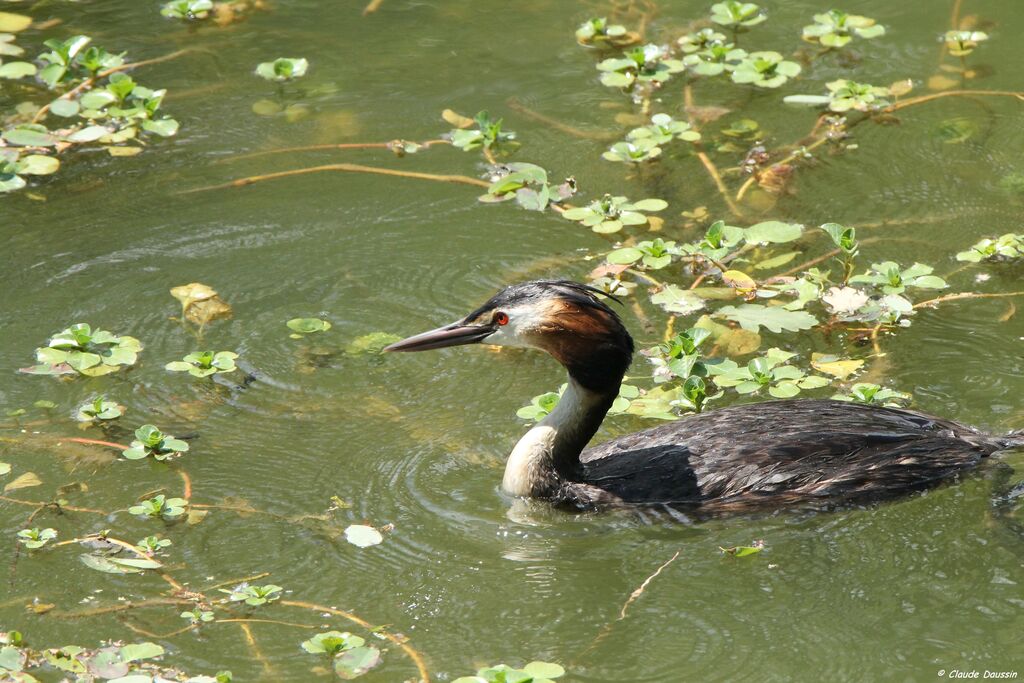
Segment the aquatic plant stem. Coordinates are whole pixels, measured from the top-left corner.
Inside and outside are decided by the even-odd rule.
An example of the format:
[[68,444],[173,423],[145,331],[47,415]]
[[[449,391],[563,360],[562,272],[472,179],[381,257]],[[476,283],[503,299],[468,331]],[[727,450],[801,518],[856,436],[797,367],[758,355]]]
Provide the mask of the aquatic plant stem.
[[1016,292],[994,293],[979,293],[965,292],[949,294],[914,304],[912,308],[917,309],[929,306],[934,306],[938,304],[953,301],[983,298],[1002,298],[1009,297],[1024,296],[1024,291],[1014,291]]
[[320,627],[316,625],[302,624],[291,622],[270,619],[252,618],[229,618],[225,619],[215,619],[213,623],[264,623],[309,629],[316,629]]
[[115,604],[74,611],[52,611],[47,614],[51,616],[63,619],[75,619],[150,607],[176,605],[193,605],[195,601],[183,598],[166,597],[164,598],[153,598],[142,600],[137,602],[127,601]]
[[134,624],[125,617],[121,617],[119,620],[121,624],[137,634],[156,639],[162,640],[170,638],[195,629],[199,627],[199,623],[190,624],[187,626],[174,630],[170,632],[161,634],[155,633]]
[[221,587],[230,585],[234,586],[244,582],[249,582],[269,576],[271,572],[262,572],[257,574],[251,575],[214,584],[203,589],[201,592],[205,593]]
[[[91,87],[100,79],[115,73],[139,67],[171,60],[193,51],[193,48],[186,48],[163,56],[137,62],[125,64],[98,72],[58,98],[68,100],[72,99],[76,95]],[[31,123],[38,123],[48,112],[50,107],[49,103],[39,109],[33,118]]]
[[907,107],[925,103],[942,98],[951,97],[992,96],[999,97],[1011,97],[1024,102],[1024,92],[1014,91],[988,90],[948,90],[910,98],[892,104],[882,110],[884,112],[893,112]]
[[371,0],[364,8],[362,12],[362,16],[364,17],[377,11],[380,7],[383,4],[384,0]]
[[181,469],[177,470],[177,471],[183,483],[183,489],[182,498],[188,501],[191,499],[192,493],[192,483],[191,478],[188,473]]
[[6,496],[0,495],[0,501],[4,501],[27,506],[33,506],[38,508],[53,507],[61,511],[84,512],[106,515],[110,513],[102,510],[72,506],[62,505],[52,501],[41,502],[35,501],[29,501],[13,498]]
[[[710,176],[730,211],[738,218],[743,218],[744,214],[734,202],[716,167],[709,157],[702,149],[698,149],[697,156]],[[741,198],[738,194],[737,200]]]
[[316,612],[327,613],[344,618],[364,628],[380,635],[401,648],[414,663],[419,672],[421,683],[430,683],[431,678],[425,664],[423,656],[403,639],[385,630],[377,628],[362,618],[352,613],[337,609],[303,601],[289,600],[279,600],[277,604],[305,609]]
[[274,670],[272,665],[262,652],[259,647],[252,632],[251,628],[248,623],[240,623],[239,625],[244,634],[246,641],[250,647],[256,660],[260,662],[265,674],[272,675]]
[[507,107],[527,118],[544,124],[554,129],[580,139],[589,139],[603,141],[608,141],[618,138],[617,134],[587,131],[571,126],[551,117],[547,116],[527,107],[515,97],[511,97],[505,101]]
[[120,450],[125,450],[129,449],[129,446],[112,442],[100,440],[75,437],[68,437],[61,439],[57,439],[76,443],[96,445],[104,446]]
[[448,183],[463,184],[486,188],[491,184],[482,180],[461,175],[443,175],[399,170],[345,163],[338,163],[246,177],[226,183],[187,190],[177,193],[181,195],[247,186],[255,183],[300,175],[325,171],[334,171],[375,174]]
[[[704,150],[702,144],[699,141],[692,143],[698,157],[730,211],[738,218],[743,218],[743,213],[734,202],[728,189],[724,183],[716,166]],[[684,106],[687,111],[694,108],[694,99],[691,85],[687,83],[684,88]],[[692,116],[688,116],[689,122],[692,130],[700,131]]]
[[[372,149],[394,149],[395,143],[406,142],[400,138],[389,142],[359,143],[337,143],[291,147],[260,151],[227,157],[215,163],[222,163],[276,154],[307,151],[349,150]],[[450,141],[441,139],[433,139],[422,142],[414,143],[425,149],[435,145],[451,145]]]

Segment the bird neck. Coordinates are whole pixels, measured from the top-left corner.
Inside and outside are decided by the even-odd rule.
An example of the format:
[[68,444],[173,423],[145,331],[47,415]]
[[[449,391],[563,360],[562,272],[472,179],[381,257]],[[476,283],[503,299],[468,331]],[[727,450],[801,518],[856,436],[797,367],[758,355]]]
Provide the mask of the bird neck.
[[600,389],[588,389],[571,374],[567,388],[550,414],[528,431],[517,443],[507,461],[502,487],[507,493],[518,496],[547,497],[557,489],[559,482],[575,480],[579,469],[579,457],[585,446],[595,434],[617,395],[622,375],[614,384],[608,383]]

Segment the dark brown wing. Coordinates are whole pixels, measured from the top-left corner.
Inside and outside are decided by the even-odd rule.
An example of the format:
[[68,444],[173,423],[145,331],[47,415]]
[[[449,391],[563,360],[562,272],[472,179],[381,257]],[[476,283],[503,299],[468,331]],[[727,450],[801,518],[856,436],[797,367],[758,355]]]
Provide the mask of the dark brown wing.
[[711,411],[604,443],[582,452],[579,481],[597,487],[624,501],[707,503],[774,501],[864,500],[890,497],[929,486],[963,468],[970,467],[1000,447],[999,441],[958,423],[911,411],[824,400],[795,400],[752,404]]

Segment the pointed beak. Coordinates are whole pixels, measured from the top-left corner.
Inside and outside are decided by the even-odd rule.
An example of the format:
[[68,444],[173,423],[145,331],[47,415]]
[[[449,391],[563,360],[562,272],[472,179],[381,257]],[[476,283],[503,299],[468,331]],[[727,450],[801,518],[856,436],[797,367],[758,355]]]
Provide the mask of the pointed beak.
[[461,320],[451,324],[398,341],[384,348],[383,352],[407,352],[422,351],[469,344],[478,343],[494,332],[495,328],[491,325],[466,325]]

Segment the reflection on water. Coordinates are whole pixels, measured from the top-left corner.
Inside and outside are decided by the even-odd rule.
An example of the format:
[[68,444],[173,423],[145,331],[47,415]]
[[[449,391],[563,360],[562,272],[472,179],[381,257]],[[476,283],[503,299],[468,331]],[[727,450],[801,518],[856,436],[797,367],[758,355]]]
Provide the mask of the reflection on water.
[[[389,0],[364,20],[350,3],[283,2],[227,29],[188,29],[163,21],[149,2],[41,4],[31,11],[64,20],[55,31],[90,33],[106,46],[142,58],[187,45],[194,54],[147,68],[144,80],[170,89],[165,108],[183,123],[180,135],[130,159],[79,154],[36,190],[46,201],[4,196],[0,402],[5,411],[48,399],[58,406],[0,430],[0,460],[37,474],[43,484],[4,495],[42,501],[67,485],[67,503],[101,513],[41,513],[32,523],[58,528],[63,539],[111,528],[130,541],[157,532],[172,540],[168,571],[191,589],[265,571],[294,598],[344,608],[408,636],[439,680],[450,680],[489,662],[562,661],[579,681],[927,679],[939,669],[1021,667],[1022,549],[1020,502],[994,510],[990,499],[1008,487],[993,470],[901,502],[834,513],[775,514],[700,521],[667,509],[575,514],[505,497],[498,490],[505,457],[523,430],[513,411],[563,380],[552,360],[529,352],[465,349],[387,359],[345,353],[348,342],[371,332],[412,333],[455,319],[512,279],[584,276],[593,266],[579,250],[602,250],[607,242],[552,216],[476,203],[476,188],[329,172],[188,196],[174,193],[247,175],[341,160],[427,172],[478,174],[477,158],[443,146],[396,161],[369,150],[229,159],[243,153],[304,144],[429,139],[445,129],[438,112],[492,110],[524,142],[519,158],[577,178],[589,198],[609,187],[636,198],[656,193],[672,201],[671,216],[718,202],[693,158],[672,159],[657,182],[599,160],[604,141],[569,137],[505,105],[509,97],[579,129],[606,131],[621,99],[596,83],[592,54],[575,46],[571,31],[589,12],[606,13],[609,3],[437,4]],[[1018,102],[951,98],[901,113],[898,125],[856,127],[856,152],[820,158],[769,216],[814,224],[832,220],[865,227],[864,262],[889,258],[935,263],[941,276],[957,271],[951,255],[982,236],[1016,230],[1021,207],[998,184],[1004,174],[1024,170]],[[912,327],[887,340],[879,363],[898,388],[913,391],[919,408],[997,431],[1024,427],[1024,319],[1007,299],[919,311]],[[0,610],[0,621],[47,645],[134,637],[114,615],[75,621],[24,615],[23,604],[36,599],[62,609],[155,595],[166,587],[156,576],[83,575],[71,547],[17,557]],[[891,27],[849,64],[823,56],[805,74],[803,85],[863,74],[876,84],[932,75],[949,7],[869,0],[854,8]],[[253,662],[241,633],[226,624],[162,641],[185,670],[232,669],[239,680],[307,681],[318,662],[298,649],[307,632],[263,623],[253,630],[274,674]],[[141,364],[124,375],[66,382],[14,374],[49,335],[76,320],[142,338]],[[73,436],[72,409],[99,392],[128,406],[125,427],[106,436],[124,442],[139,423],[154,422],[169,433],[198,435],[178,465],[118,461],[87,446],[56,445],[32,433]],[[274,92],[249,72],[279,52],[308,57],[311,115],[296,123],[251,114],[252,103]],[[759,121],[770,147],[806,134],[814,114],[777,107],[778,91],[744,96],[709,86],[697,95]],[[977,87],[1014,89],[1020,8],[964,2],[965,12],[991,13],[993,39],[972,60],[992,67]],[[163,364],[201,347],[237,351],[258,377],[242,390],[164,372]],[[234,306],[234,318],[209,325],[202,340],[176,322],[170,287],[195,281],[210,283]],[[194,502],[215,505],[198,525],[146,522],[123,511],[145,492],[181,493],[180,466],[191,476]],[[791,46],[819,4],[768,3],[772,16],[749,40]],[[662,4],[649,29],[670,37],[708,8],[690,1]],[[352,524],[395,525],[379,546],[361,549],[345,542],[340,531]],[[415,672],[394,646],[366,681],[397,681]],[[160,634],[182,626],[174,609],[130,616],[129,623]],[[319,316],[334,324],[329,333],[291,340],[285,320]],[[24,526],[32,508],[0,501],[0,518],[10,534]],[[979,133],[964,144],[951,144],[945,132],[954,117],[967,117]],[[990,269],[993,289],[1019,289],[1020,268]],[[601,438],[650,425],[622,415],[608,420]],[[718,549],[762,540],[767,548],[757,556],[733,559]],[[657,340],[629,308],[626,321],[643,343]],[[674,560],[620,613],[632,593],[678,552]],[[346,631],[352,625],[324,617],[322,625]],[[971,273],[959,273],[958,287],[972,288]]]

